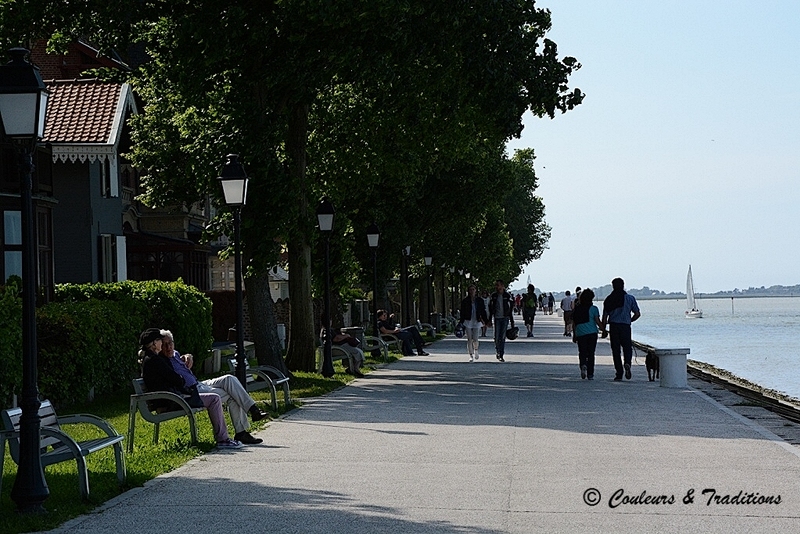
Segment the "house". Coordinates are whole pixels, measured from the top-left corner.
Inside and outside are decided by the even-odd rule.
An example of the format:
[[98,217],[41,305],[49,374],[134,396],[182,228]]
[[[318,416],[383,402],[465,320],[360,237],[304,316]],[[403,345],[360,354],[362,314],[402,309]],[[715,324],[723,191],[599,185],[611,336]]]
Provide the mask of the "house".
[[[139,190],[139,172],[126,157],[132,144],[128,119],[139,112],[140,105],[129,84],[79,77],[89,68],[127,69],[118,58],[105,57],[86,43],[76,42],[62,55],[45,54],[43,44],[33,47],[31,60],[40,67],[50,93],[47,111],[44,141],[35,154],[34,188],[39,260],[39,283],[45,295],[51,295],[54,283],[78,283],[157,279],[169,281],[179,278],[201,289],[233,289],[232,259],[222,262],[215,253],[228,244],[225,236],[212,244],[201,244],[201,232],[214,213],[210,199],[188,206],[176,206],[154,209],[145,206],[136,200]],[[2,281],[14,274],[21,274],[21,244],[19,194],[19,176],[13,151],[6,146],[0,150],[0,247],[3,258],[0,267]],[[274,299],[287,298],[286,272],[274,273]]]

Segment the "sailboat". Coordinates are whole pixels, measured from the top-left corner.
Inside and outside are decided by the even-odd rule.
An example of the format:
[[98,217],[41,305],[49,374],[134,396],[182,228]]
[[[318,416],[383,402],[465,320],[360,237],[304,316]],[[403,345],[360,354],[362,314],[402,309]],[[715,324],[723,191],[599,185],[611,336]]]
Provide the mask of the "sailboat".
[[691,265],[689,265],[686,284],[687,309],[685,313],[686,318],[702,318],[703,316],[702,310],[698,309],[696,305],[692,274]]

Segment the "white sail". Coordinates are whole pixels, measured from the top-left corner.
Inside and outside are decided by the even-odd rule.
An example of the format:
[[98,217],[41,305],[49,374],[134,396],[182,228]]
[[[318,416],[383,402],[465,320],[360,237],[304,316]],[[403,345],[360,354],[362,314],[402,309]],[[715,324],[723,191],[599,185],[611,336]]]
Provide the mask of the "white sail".
[[696,304],[691,266],[690,264],[689,266],[686,283],[686,287],[687,307],[686,316],[692,318],[702,318],[702,311],[697,308]]

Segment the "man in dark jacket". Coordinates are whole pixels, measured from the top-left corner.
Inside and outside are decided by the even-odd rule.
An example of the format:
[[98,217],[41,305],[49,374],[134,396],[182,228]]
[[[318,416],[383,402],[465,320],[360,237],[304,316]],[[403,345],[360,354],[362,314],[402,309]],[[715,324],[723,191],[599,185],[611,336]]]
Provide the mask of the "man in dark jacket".
[[490,296],[490,300],[488,312],[490,321],[494,321],[494,336],[496,352],[496,357],[500,362],[504,362],[504,352],[507,328],[514,326],[513,311],[513,303],[511,295],[505,289],[505,285],[503,281],[498,279],[495,283],[495,292]]

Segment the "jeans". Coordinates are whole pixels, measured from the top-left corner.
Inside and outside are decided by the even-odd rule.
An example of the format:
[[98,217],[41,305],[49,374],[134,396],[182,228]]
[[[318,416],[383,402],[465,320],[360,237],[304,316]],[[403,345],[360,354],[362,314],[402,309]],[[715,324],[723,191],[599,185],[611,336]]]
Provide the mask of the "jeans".
[[597,341],[597,334],[595,333],[576,337],[579,353],[579,364],[582,366],[586,365],[587,375],[590,379],[594,374],[595,356]]
[[504,356],[504,352],[506,337],[506,332],[508,328],[509,320],[507,317],[495,317],[494,322],[494,337],[496,353],[498,358],[502,358]]
[[621,349],[624,356],[624,364],[630,366],[632,361],[632,342],[631,325],[620,323],[610,323],[609,328],[611,349],[617,378],[622,378],[624,370],[623,363],[621,356]]
[[413,345],[415,345],[418,353],[422,353],[424,350],[424,342],[416,326],[410,326],[400,330],[400,331],[395,334],[403,343],[403,355],[413,355]]

